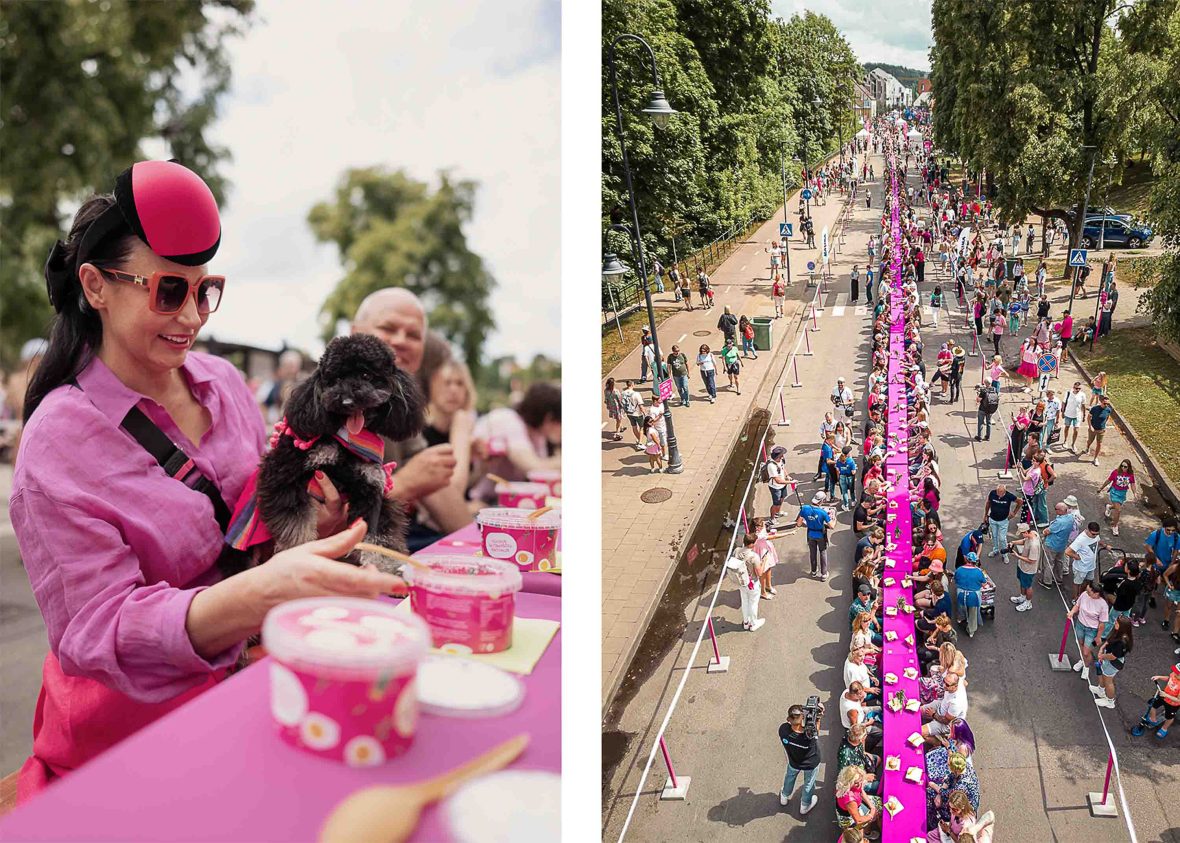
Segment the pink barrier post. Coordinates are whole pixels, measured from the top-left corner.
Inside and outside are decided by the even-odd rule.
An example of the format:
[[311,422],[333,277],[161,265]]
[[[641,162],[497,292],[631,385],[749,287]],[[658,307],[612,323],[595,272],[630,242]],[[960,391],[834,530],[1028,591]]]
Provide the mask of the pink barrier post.
[[674,769],[665,742],[664,738],[661,734],[660,741],[660,746],[668,772],[671,784],[674,789],[678,787]]
[[1113,750],[1108,757],[1108,764],[1106,769],[1103,792],[1102,793],[1102,803],[1106,804],[1109,793],[1109,787],[1114,760]]
[[743,506],[740,510],[744,529],[746,533],[750,533],[749,524]]
[[809,336],[810,330],[806,325],[804,332],[805,338],[805,349],[804,356],[812,356],[812,349],[811,351]]
[[[798,373],[797,364],[797,357],[793,357],[794,381],[791,387],[802,387],[802,383],[800,382]],[[780,401],[781,399],[781,393],[780,395]]]
[[786,416],[785,409],[785,404],[782,391],[780,387],[779,393],[781,417],[780,425],[786,425],[790,423]]
[[1065,650],[1071,625],[1071,620],[1067,617],[1059,649],[1057,656],[1059,660],[1064,660],[1065,656]]
[[818,332],[819,330],[817,322],[817,318],[815,305],[814,302],[811,305],[811,315],[813,323],[813,330]]

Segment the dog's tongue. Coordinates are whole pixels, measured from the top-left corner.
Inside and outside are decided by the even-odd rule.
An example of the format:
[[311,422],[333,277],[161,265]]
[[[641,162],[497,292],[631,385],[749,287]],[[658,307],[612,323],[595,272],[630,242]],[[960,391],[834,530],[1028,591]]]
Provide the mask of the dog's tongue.
[[355,435],[359,434],[363,430],[365,421],[363,411],[358,410],[349,417],[346,423],[347,428],[350,434]]

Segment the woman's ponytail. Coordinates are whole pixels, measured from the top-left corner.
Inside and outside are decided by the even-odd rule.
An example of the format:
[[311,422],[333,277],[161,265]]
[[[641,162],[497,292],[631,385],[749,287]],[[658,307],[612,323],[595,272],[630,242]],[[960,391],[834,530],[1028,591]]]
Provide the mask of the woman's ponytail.
[[[90,307],[81,288],[75,265],[78,250],[86,230],[96,218],[115,203],[114,197],[108,194],[93,196],[82,205],[75,216],[67,241],[57,247],[49,262],[60,272],[64,269],[71,277],[67,287],[54,295],[62,295],[60,311],[53,317],[49,330],[48,345],[27,388],[22,418],[25,425],[47,394],[74,377],[89,364],[101,344],[102,328],[99,314]],[[123,226],[101,241],[88,255],[88,262],[101,266],[114,268],[122,264],[131,252],[133,235],[129,227]],[[53,267],[47,266],[47,274],[53,272]]]

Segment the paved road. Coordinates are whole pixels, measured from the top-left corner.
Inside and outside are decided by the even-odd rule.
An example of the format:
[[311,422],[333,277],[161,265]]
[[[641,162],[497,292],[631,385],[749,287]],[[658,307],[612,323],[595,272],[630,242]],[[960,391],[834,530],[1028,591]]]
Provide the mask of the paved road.
[[[1169,641],[1158,628],[1159,608],[1151,612],[1152,623],[1137,630],[1135,649],[1120,680],[1117,709],[1099,710],[1077,675],[1051,674],[1046,655],[1061,639],[1064,605],[1058,593],[1037,589],[1035,610],[1017,615],[1007,598],[1016,592],[1015,570],[998,563],[987,566],[998,584],[997,620],[962,645],[970,661],[970,721],[980,743],[975,760],[981,783],[983,809],[997,812],[1000,840],[1112,841],[1130,839],[1121,820],[1091,819],[1086,806],[1086,792],[1101,789],[1107,753],[1101,722],[1105,722],[1121,760],[1124,788],[1140,841],[1180,841],[1180,742],[1129,737],[1128,731],[1141,715],[1148,692],[1147,676],[1164,671],[1173,658]],[[854,540],[844,514],[830,552],[838,575],[826,584],[807,578],[806,548],[801,535],[779,540],[778,598],[761,606],[768,623],[755,634],[742,632],[737,592],[727,583],[713,616],[722,652],[732,658],[729,674],[706,675],[707,644],[693,669],[666,738],[679,774],[693,777],[686,802],[661,802],[655,797],[666,778],[659,756],[641,795],[628,839],[829,841],[835,839],[832,765],[821,766],[818,807],[801,819],[796,798],[785,810],[777,802],[785,762],[775,734],[788,706],[814,692],[833,702],[842,688],[841,663],[848,647],[847,608],[851,600],[848,565]],[[657,666],[620,719],[619,729],[632,736],[622,761],[606,788],[603,811],[604,839],[617,839],[657,731],[704,618],[711,590],[691,608],[682,643]],[[955,405],[936,402],[933,414],[943,480],[942,516],[949,547],[979,520],[983,498],[1003,463],[1001,442],[974,443],[974,409],[965,400]],[[817,425],[827,405],[827,382],[817,381],[791,393],[794,425],[776,438],[792,453],[788,465],[806,493],[812,494]],[[821,331],[816,343],[815,370],[854,373],[863,389],[869,321],[851,312],[837,331]],[[1094,493],[1112,466],[1108,458],[1099,469],[1064,454],[1053,458],[1061,478],[1051,492],[1051,503],[1074,491],[1088,516],[1101,516],[1102,501]],[[1121,546],[1136,547],[1156,519],[1137,502],[1124,509]],[[841,732],[838,725],[820,737],[824,758],[834,762]],[[949,325],[944,313],[940,331],[925,331],[930,358]],[[1115,430],[1106,436],[1115,455],[1131,454]],[[759,486],[756,512],[768,510],[768,494]],[[1018,396],[1010,392],[1004,400],[1010,409]],[[1072,382],[1074,372],[1064,372],[1061,381]]]

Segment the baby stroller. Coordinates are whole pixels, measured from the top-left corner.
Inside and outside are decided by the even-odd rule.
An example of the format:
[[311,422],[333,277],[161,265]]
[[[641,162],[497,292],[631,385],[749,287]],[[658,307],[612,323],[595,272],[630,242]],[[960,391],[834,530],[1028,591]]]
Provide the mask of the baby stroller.
[[980,603],[979,612],[981,620],[986,619],[995,620],[995,588],[992,584],[985,582],[982,587],[980,595]]

